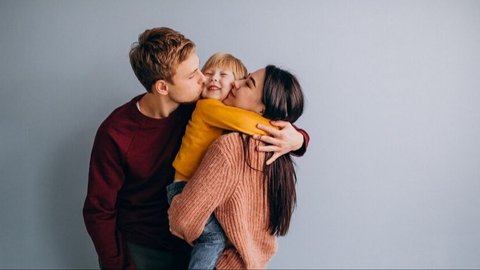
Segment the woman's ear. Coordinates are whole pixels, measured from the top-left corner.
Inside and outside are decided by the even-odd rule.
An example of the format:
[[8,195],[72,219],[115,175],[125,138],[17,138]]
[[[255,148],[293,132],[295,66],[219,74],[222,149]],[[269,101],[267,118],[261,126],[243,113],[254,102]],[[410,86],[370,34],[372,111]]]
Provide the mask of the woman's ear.
[[168,84],[163,80],[158,80],[153,84],[152,89],[153,87],[152,92],[162,95],[167,95],[168,93]]
[[262,104],[259,114],[262,115],[264,114],[265,110],[265,105]]

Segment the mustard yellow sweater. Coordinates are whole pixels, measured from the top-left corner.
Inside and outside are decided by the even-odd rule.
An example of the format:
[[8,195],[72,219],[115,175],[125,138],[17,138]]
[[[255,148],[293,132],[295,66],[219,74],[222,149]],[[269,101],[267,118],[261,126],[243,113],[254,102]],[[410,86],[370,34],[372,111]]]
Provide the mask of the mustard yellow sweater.
[[[168,212],[171,232],[175,235],[186,240],[190,244],[200,236],[210,215],[214,213],[225,232],[229,241],[217,265],[217,269],[237,269],[242,268],[253,269],[266,268],[268,262],[277,250],[276,237],[268,233],[269,218],[268,201],[265,182],[262,172],[251,168],[245,164],[242,140],[239,133],[231,133],[222,136],[211,145],[197,171],[188,182],[183,192],[175,196]],[[262,170],[266,154],[254,150],[260,142],[252,140],[250,144],[249,158],[253,167]]]
[[200,163],[209,145],[222,134],[226,130],[237,131],[251,135],[256,134],[266,134],[261,130],[257,129],[256,125],[260,123],[270,125],[269,120],[256,113],[242,109],[225,105],[220,101],[212,99],[202,99],[197,102],[196,107],[186,128],[185,134],[183,137],[181,147],[173,163],[175,170],[175,179],[187,180],[190,179]]

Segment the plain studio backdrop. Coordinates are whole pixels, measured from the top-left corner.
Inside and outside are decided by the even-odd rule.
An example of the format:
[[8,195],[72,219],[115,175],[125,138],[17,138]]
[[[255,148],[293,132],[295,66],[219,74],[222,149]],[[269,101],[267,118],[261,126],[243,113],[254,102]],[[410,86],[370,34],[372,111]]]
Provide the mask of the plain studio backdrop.
[[268,267],[273,268],[480,268],[480,105],[480,1],[222,1],[218,0],[188,1],[9,1],[1,0],[0,5],[0,139],[2,189],[0,199],[0,268],[97,268],[98,264],[93,245],[84,227],[81,211],[86,192],[89,157],[95,133],[99,125],[112,110],[144,91],[132,72],[128,59],[129,47],[146,28],[169,26],[183,33],[197,44],[201,65],[214,52],[227,51],[242,59],[250,72],[271,63],[288,69],[297,75],[304,88],[307,103],[304,115],[296,124],[310,132],[311,142],[306,156],[295,159],[298,173],[298,203],[289,234],[279,240],[279,248]]

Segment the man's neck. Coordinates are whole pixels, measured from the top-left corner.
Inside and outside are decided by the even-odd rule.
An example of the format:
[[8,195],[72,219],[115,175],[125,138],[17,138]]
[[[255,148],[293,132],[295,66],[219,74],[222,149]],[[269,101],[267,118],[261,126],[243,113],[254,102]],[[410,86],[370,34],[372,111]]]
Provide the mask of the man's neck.
[[146,93],[138,102],[140,112],[144,115],[148,117],[156,119],[160,119],[168,117],[171,113],[177,109],[180,104],[176,102],[171,100],[169,96],[157,95],[159,94]]

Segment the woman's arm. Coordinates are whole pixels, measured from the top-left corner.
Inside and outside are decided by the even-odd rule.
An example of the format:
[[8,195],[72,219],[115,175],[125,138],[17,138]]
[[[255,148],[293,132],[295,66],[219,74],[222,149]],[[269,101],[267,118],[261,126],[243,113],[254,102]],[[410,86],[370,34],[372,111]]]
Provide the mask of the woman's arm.
[[221,136],[221,138],[213,143],[207,152],[194,176],[190,179],[182,192],[174,198],[168,212],[171,232],[191,244],[200,236],[210,215],[213,213],[216,208],[229,198],[237,184],[239,179],[236,172],[231,169],[237,158],[227,146]]

